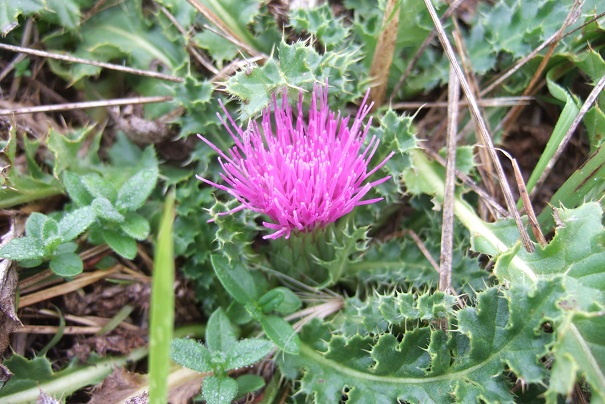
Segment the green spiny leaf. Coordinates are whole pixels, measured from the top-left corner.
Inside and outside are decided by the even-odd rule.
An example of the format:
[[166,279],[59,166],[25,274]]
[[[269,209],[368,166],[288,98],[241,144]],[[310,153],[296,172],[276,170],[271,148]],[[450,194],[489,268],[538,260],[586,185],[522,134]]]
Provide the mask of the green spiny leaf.
[[605,342],[603,338],[605,334],[605,315],[601,307],[601,311],[590,313],[577,312],[568,314],[561,326],[557,327],[557,339],[553,348],[554,360],[547,398],[551,402],[557,402],[557,394],[570,397],[578,377],[583,377],[591,387],[591,402],[605,402]]
[[[319,402],[335,402],[344,392],[353,402],[394,402],[398,400],[415,403],[448,401],[454,396],[456,401],[474,402],[478,400],[508,402],[513,400],[503,373],[509,369],[528,383],[544,383],[546,372],[540,360],[546,353],[554,338],[553,334],[545,332],[541,327],[545,321],[561,318],[561,314],[557,304],[564,292],[559,278],[548,282],[540,282],[533,288],[517,285],[506,291],[491,288],[479,293],[477,307],[468,307],[457,312],[458,332],[448,333],[446,340],[442,332],[423,326],[404,332],[403,341],[388,332],[375,337],[357,335],[347,338],[337,334],[326,324],[315,321],[304,327],[301,333],[301,350],[298,356],[286,356],[280,364],[287,377],[293,377],[300,368],[304,369],[299,392],[312,395]],[[456,318],[450,317],[450,326],[456,326]],[[449,349],[443,349],[446,342]]]
[[[602,236],[605,231],[602,224],[603,210],[598,203],[592,202],[575,209],[558,208],[557,213],[562,225],[556,229],[555,236],[546,247],[536,246],[535,253],[528,253],[517,245],[497,258],[494,272],[500,280],[518,283],[541,280],[548,280],[564,275],[564,283],[567,290],[574,296],[573,307],[587,310],[593,303],[597,303],[605,307],[605,247]],[[527,263],[524,271],[510,264],[513,259],[517,259]]]
[[0,3],[0,28],[2,36],[6,36],[13,29],[18,26],[18,17],[21,15],[28,16],[39,12],[43,10],[45,6],[45,0],[27,0],[16,2],[8,1]]

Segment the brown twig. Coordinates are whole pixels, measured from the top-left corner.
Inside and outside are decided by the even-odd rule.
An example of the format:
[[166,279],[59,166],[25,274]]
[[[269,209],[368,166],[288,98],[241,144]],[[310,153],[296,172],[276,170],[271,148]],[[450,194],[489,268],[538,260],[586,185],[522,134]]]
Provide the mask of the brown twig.
[[498,149],[510,160],[513,167],[515,178],[524,208],[527,214],[530,226],[534,235],[541,246],[544,247],[547,243],[547,242],[541,230],[539,223],[537,219],[532,205],[528,195],[524,180],[523,179],[520,168],[516,159],[512,157],[506,150]]
[[469,103],[469,106],[478,129],[486,145],[497,174],[507,205],[509,211],[515,220],[525,249],[530,252],[536,251],[522,222],[501,164],[497,156],[488,130],[471,89],[459,65],[453,50],[433,5],[430,0],[423,0],[436,27],[440,41],[451,64],[459,80],[463,91]]
[[[198,0],[187,0],[194,8],[219,29],[220,33],[213,30],[212,31],[230,41],[253,56],[262,56],[265,58],[267,57],[245,42],[240,38],[217,16],[205,5]],[[205,25],[206,30],[207,29],[211,28]]]
[[79,109],[85,109],[92,108],[137,104],[156,103],[170,101],[174,98],[170,96],[152,96],[150,97],[137,97],[117,99],[96,101],[79,102],[41,106],[37,106],[6,109],[0,109],[0,116],[23,114],[28,114],[42,112],[49,112]]
[[[456,169],[456,176],[467,186],[474,192],[491,208],[497,213],[496,217],[510,217],[510,215],[493,197],[480,187],[467,175]],[[446,162],[444,158],[434,151],[426,148],[424,150],[427,155],[444,167],[446,166]]]
[[452,259],[454,216],[454,202],[456,158],[456,138],[458,123],[458,102],[460,95],[459,81],[453,68],[450,68],[449,82],[448,87],[448,125],[446,145],[446,172],[444,196],[440,259],[439,282],[439,290],[447,293],[451,293]]
[[369,75],[372,79],[374,83],[370,93],[370,103],[374,106],[371,108],[377,108],[383,104],[386,93],[389,73],[391,66],[395,49],[398,31],[401,0],[387,0],[382,25],[382,29],[376,46],[371,65]]
[[19,306],[20,309],[51,298],[69,293],[96,282],[109,276],[119,271],[121,266],[116,266],[111,269],[105,270],[98,270],[92,273],[81,274],[75,277],[75,279],[68,283],[53,287],[28,295],[20,297]]
[[530,199],[534,198],[537,192],[556,163],[564,150],[578,126],[580,122],[596,100],[597,98],[605,88],[605,76],[603,76],[597,83],[589,95],[577,114],[554,154],[548,162],[547,164],[530,193]]
[[184,82],[183,78],[156,72],[138,69],[125,66],[91,60],[75,57],[70,55],[58,54],[34,49],[11,45],[0,43],[0,49],[27,54],[74,63],[80,63],[128,73],[138,75],[165,80],[175,82]]
[[[477,102],[480,107],[498,107],[513,106],[519,104],[523,104],[527,105],[535,98],[531,97],[518,97],[505,97],[478,99]],[[391,108],[395,110],[398,109],[408,109],[431,108],[448,108],[448,102],[443,102],[403,102],[392,104]],[[459,105],[466,108],[467,104],[466,100],[460,100]]]

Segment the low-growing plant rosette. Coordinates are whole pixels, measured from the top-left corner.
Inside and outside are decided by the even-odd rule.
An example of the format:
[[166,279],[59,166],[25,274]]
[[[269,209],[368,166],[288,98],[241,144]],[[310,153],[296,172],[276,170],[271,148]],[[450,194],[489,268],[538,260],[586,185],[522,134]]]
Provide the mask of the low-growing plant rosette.
[[219,118],[236,144],[225,153],[202,135],[197,135],[220,155],[218,159],[223,171],[220,175],[227,185],[221,185],[199,176],[200,180],[230,194],[239,201],[241,205],[221,215],[231,214],[246,208],[267,216],[272,220],[263,222],[264,227],[276,231],[263,237],[267,239],[289,238],[292,232],[310,232],[317,228],[322,228],[349,213],[357,206],[375,203],[384,198],[363,199],[372,188],[392,178],[387,176],[374,181],[367,180],[393,156],[394,151],[373,168],[368,168],[380,142],[374,135],[365,148],[363,144],[373,118],[369,118],[364,129],[364,121],[372,106],[366,104],[369,91],[365,96],[351,126],[349,126],[350,116],[344,117],[330,110],[328,103],[328,88],[316,85],[312,93],[311,104],[305,121],[303,103],[303,92],[299,93],[298,113],[295,119],[284,89],[280,105],[276,94],[272,98],[273,108],[266,108],[263,112],[261,122],[251,121],[246,130],[236,124],[222,103],[222,107],[227,119]]

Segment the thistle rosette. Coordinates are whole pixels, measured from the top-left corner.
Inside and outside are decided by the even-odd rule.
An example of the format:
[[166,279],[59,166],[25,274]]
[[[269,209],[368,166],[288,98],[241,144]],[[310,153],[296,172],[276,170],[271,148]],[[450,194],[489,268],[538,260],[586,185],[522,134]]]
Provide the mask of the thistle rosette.
[[224,172],[220,174],[226,185],[221,185],[199,176],[200,180],[230,194],[240,202],[239,206],[221,215],[230,214],[246,208],[268,216],[272,222],[263,222],[264,226],[276,232],[263,237],[274,239],[284,236],[287,240],[292,232],[306,233],[326,226],[352,211],[355,206],[376,203],[384,198],[363,199],[372,187],[389,180],[390,175],[371,182],[366,181],[395,153],[390,154],[371,170],[368,166],[379,145],[379,141],[374,135],[365,149],[364,142],[371,123],[371,116],[364,128],[363,122],[372,105],[366,105],[367,92],[350,128],[348,124],[351,116],[344,117],[329,110],[327,87],[315,86],[306,122],[303,107],[303,94],[299,93],[298,114],[294,119],[292,108],[288,105],[287,93],[284,89],[281,105],[274,94],[272,99],[273,109],[268,108],[263,111],[261,122],[251,121],[245,131],[237,125],[221,102],[222,107],[227,119],[219,118],[235,142],[226,154],[203,136],[197,135],[219,154],[218,160]]

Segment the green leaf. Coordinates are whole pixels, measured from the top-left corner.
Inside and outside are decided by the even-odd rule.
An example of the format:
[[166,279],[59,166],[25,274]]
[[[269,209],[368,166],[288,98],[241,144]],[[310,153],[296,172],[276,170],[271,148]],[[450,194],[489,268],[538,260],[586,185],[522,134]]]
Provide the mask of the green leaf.
[[128,235],[139,241],[145,240],[149,234],[150,230],[150,226],[148,221],[145,217],[141,215],[136,213],[130,212],[125,217],[125,221],[120,224],[120,228]]
[[126,181],[119,190],[117,195],[116,206],[119,211],[124,212],[126,211],[133,212],[140,208],[145,202],[155,187],[158,176],[158,168],[154,168],[141,171]]
[[93,174],[88,174],[81,177],[80,179],[82,183],[86,189],[93,197],[98,198],[104,198],[113,203],[115,202],[117,197],[117,193],[116,189],[110,180],[104,178],[95,173]]
[[557,328],[557,339],[553,348],[554,360],[547,397],[550,402],[556,402],[558,394],[566,396],[570,398],[575,384],[581,376],[591,387],[591,402],[605,402],[605,341],[603,337],[605,333],[605,316],[602,311],[591,313],[570,313],[561,326]]
[[298,354],[300,350],[300,340],[298,335],[291,325],[286,321],[283,318],[271,315],[263,316],[260,320],[261,325],[267,336],[282,350],[286,353],[293,354]]
[[53,272],[57,275],[65,277],[71,277],[77,275],[83,271],[83,263],[81,259],[78,254],[72,253],[64,253],[54,257],[50,262],[50,267]]
[[270,50],[259,48],[260,44],[255,36],[246,28],[258,14],[259,4],[258,0],[202,0],[202,4],[210,9],[213,14],[228,27],[229,30],[236,39],[249,45],[256,49],[267,52]]
[[102,131],[94,131],[95,126],[88,126],[81,129],[74,129],[64,134],[51,128],[46,146],[54,154],[53,171],[54,176],[58,178],[67,170],[74,172],[87,172],[92,169],[101,170],[104,168],[98,155],[99,146],[102,135]]
[[0,256],[3,258],[16,261],[23,260],[34,260],[42,258],[45,256],[45,250],[39,239],[27,236],[11,240],[0,248]]
[[545,321],[559,319],[562,315],[558,303],[565,292],[559,278],[548,282],[540,282],[532,288],[514,284],[509,291],[494,287],[478,294],[476,307],[467,307],[456,312],[457,319],[450,317],[448,324],[456,330],[447,334],[428,325],[407,330],[403,317],[397,330],[404,336],[389,333],[373,334],[355,334],[347,339],[329,324],[316,320],[303,327],[300,335],[301,347],[299,355],[277,355],[281,369],[287,377],[295,377],[302,370],[299,392],[313,396],[316,402],[336,402],[346,393],[350,402],[448,402],[452,400],[456,402],[512,402],[513,398],[505,374],[511,372],[527,383],[545,383],[547,374],[542,360],[555,336],[542,328]]
[[34,238],[43,242],[44,238],[44,227],[46,223],[50,218],[42,213],[36,212],[32,212],[28,218],[26,222],[25,227],[26,235]]
[[45,0],[25,0],[16,2],[11,1],[7,1],[0,3],[0,28],[2,36],[4,37],[13,29],[18,26],[18,17],[21,15],[28,16],[39,12],[43,10],[45,6]]
[[[157,63],[171,74],[187,56],[182,43],[172,41],[162,32],[162,28],[157,24],[151,24],[145,19],[138,3],[134,2],[125,2],[105,9],[95,14],[80,27],[78,45],[72,56],[104,62],[126,58],[129,66],[147,70],[152,68],[153,63]],[[73,64],[65,66],[57,62],[52,62],[51,67],[54,72],[73,84],[84,77],[97,75],[101,72],[101,67]],[[49,49],[61,50],[66,44],[66,37],[51,38],[47,42]]]
[[59,232],[64,242],[73,240],[89,228],[89,226],[96,220],[96,216],[92,208],[87,206],[75,210],[75,211],[65,214],[58,224],[59,228]]
[[230,404],[235,398],[237,394],[238,384],[234,379],[225,376],[221,377],[213,376],[209,376],[204,379],[202,387],[202,396],[207,404]]
[[[602,238],[605,230],[602,224],[603,208],[596,202],[587,203],[576,209],[557,209],[557,214],[561,221],[561,226],[557,228],[554,237],[546,247],[536,246],[535,253],[528,253],[517,244],[514,248],[497,257],[494,272],[501,281],[519,283],[541,280],[548,280],[564,275],[564,284],[567,290],[574,298],[570,308],[587,310],[596,302],[605,308],[605,245]],[[525,266],[521,267],[510,265],[513,260],[525,262]]]
[[86,188],[82,182],[80,176],[76,174],[69,171],[64,171],[62,179],[63,179],[63,184],[69,196],[78,206],[82,207],[87,206],[91,204],[94,198]]
[[[553,81],[552,77],[555,70],[551,70],[547,75],[547,85],[552,95],[565,103],[564,107],[546,146],[529,179],[526,184],[527,192],[531,192],[536,184],[539,177],[554,154],[579,111],[577,101],[573,99],[571,95],[561,87]],[[522,201],[518,201],[518,206],[521,206]]]
[[325,46],[327,50],[331,50],[342,45],[349,34],[349,27],[343,24],[343,18],[336,18],[331,7],[327,2],[318,7],[310,8],[301,7],[292,9],[289,16],[289,22],[293,29],[299,32],[304,31],[313,35]]
[[96,215],[100,218],[114,223],[121,223],[125,222],[125,218],[114,206],[110,201],[110,200],[102,196],[98,196],[92,201],[91,207]]
[[245,269],[241,263],[233,261],[230,263],[228,259],[222,255],[214,254],[211,257],[211,262],[215,272],[221,283],[227,292],[239,303],[244,305],[249,304],[255,304],[258,297],[258,292],[253,278],[249,272]]
[[261,389],[265,385],[265,381],[261,376],[250,374],[245,374],[240,376],[236,379],[238,386],[238,397],[241,397],[246,394],[254,392]]
[[[601,144],[597,150],[585,161],[579,169],[575,171],[555,193],[551,198],[548,205],[544,208],[538,217],[538,221],[543,229],[549,229],[554,228],[553,207],[564,206],[568,208],[574,208],[580,206],[583,202],[590,201],[603,200],[603,195],[605,195],[605,181],[601,181],[605,176],[605,144]],[[602,133],[605,133],[605,127]]]
[[[70,29],[76,29],[80,24],[80,9],[82,1],[66,0],[45,0],[47,4],[47,11],[41,16],[50,21],[57,23],[63,27]],[[88,1],[83,3],[89,3]]]
[[149,402],[166,402],[168,398],[168,378],[170,370],[170,344],[174,333],[175,299],[174,281],[175,277],[175,263],[173,233],[173,226],[175,215],[175,194],[171,190],[166,197],[162,215],[154,257],[154,261],[151,297],[150,324],[150,353],[148,365],[149,369]]
[[113,230],[109,229],[103,229],[102,234],[103,238],[110,248],[126,259],[134,259],[137,253],[137,242],[132,238],[118,231]]
[[236,332],[229,319],[223,310],[220,308],[213,312],[208,321],[206,328],[206,344],[211,351],[218,351],[227,352],[232,349],[237,342]]
[[300,298],[289,289],[282,287],[278,287],[269,291],[259,298],[258,303],[265,314],[275,312],[281,314],[289,314],[299,309],[302,305]]
[[181,338],[172,340],[170,351],[170,355],[173,361],[181,365],[199,372],[204,373],[210,372],[213,370],[210,351],[201,343],[191,339]]
[[274,344],[267,340],[255,338],[239,340],[227,351],[225,366],[225,370],[236,369],[251,365],[259,361],[268,355],[272,351]]
[[59,227],[57,222],[53,219],[49,218],[44,224],[42,230],[42,238],[41,240],[47,252],[53,252],[56,248],[63,241],[59,233]]

